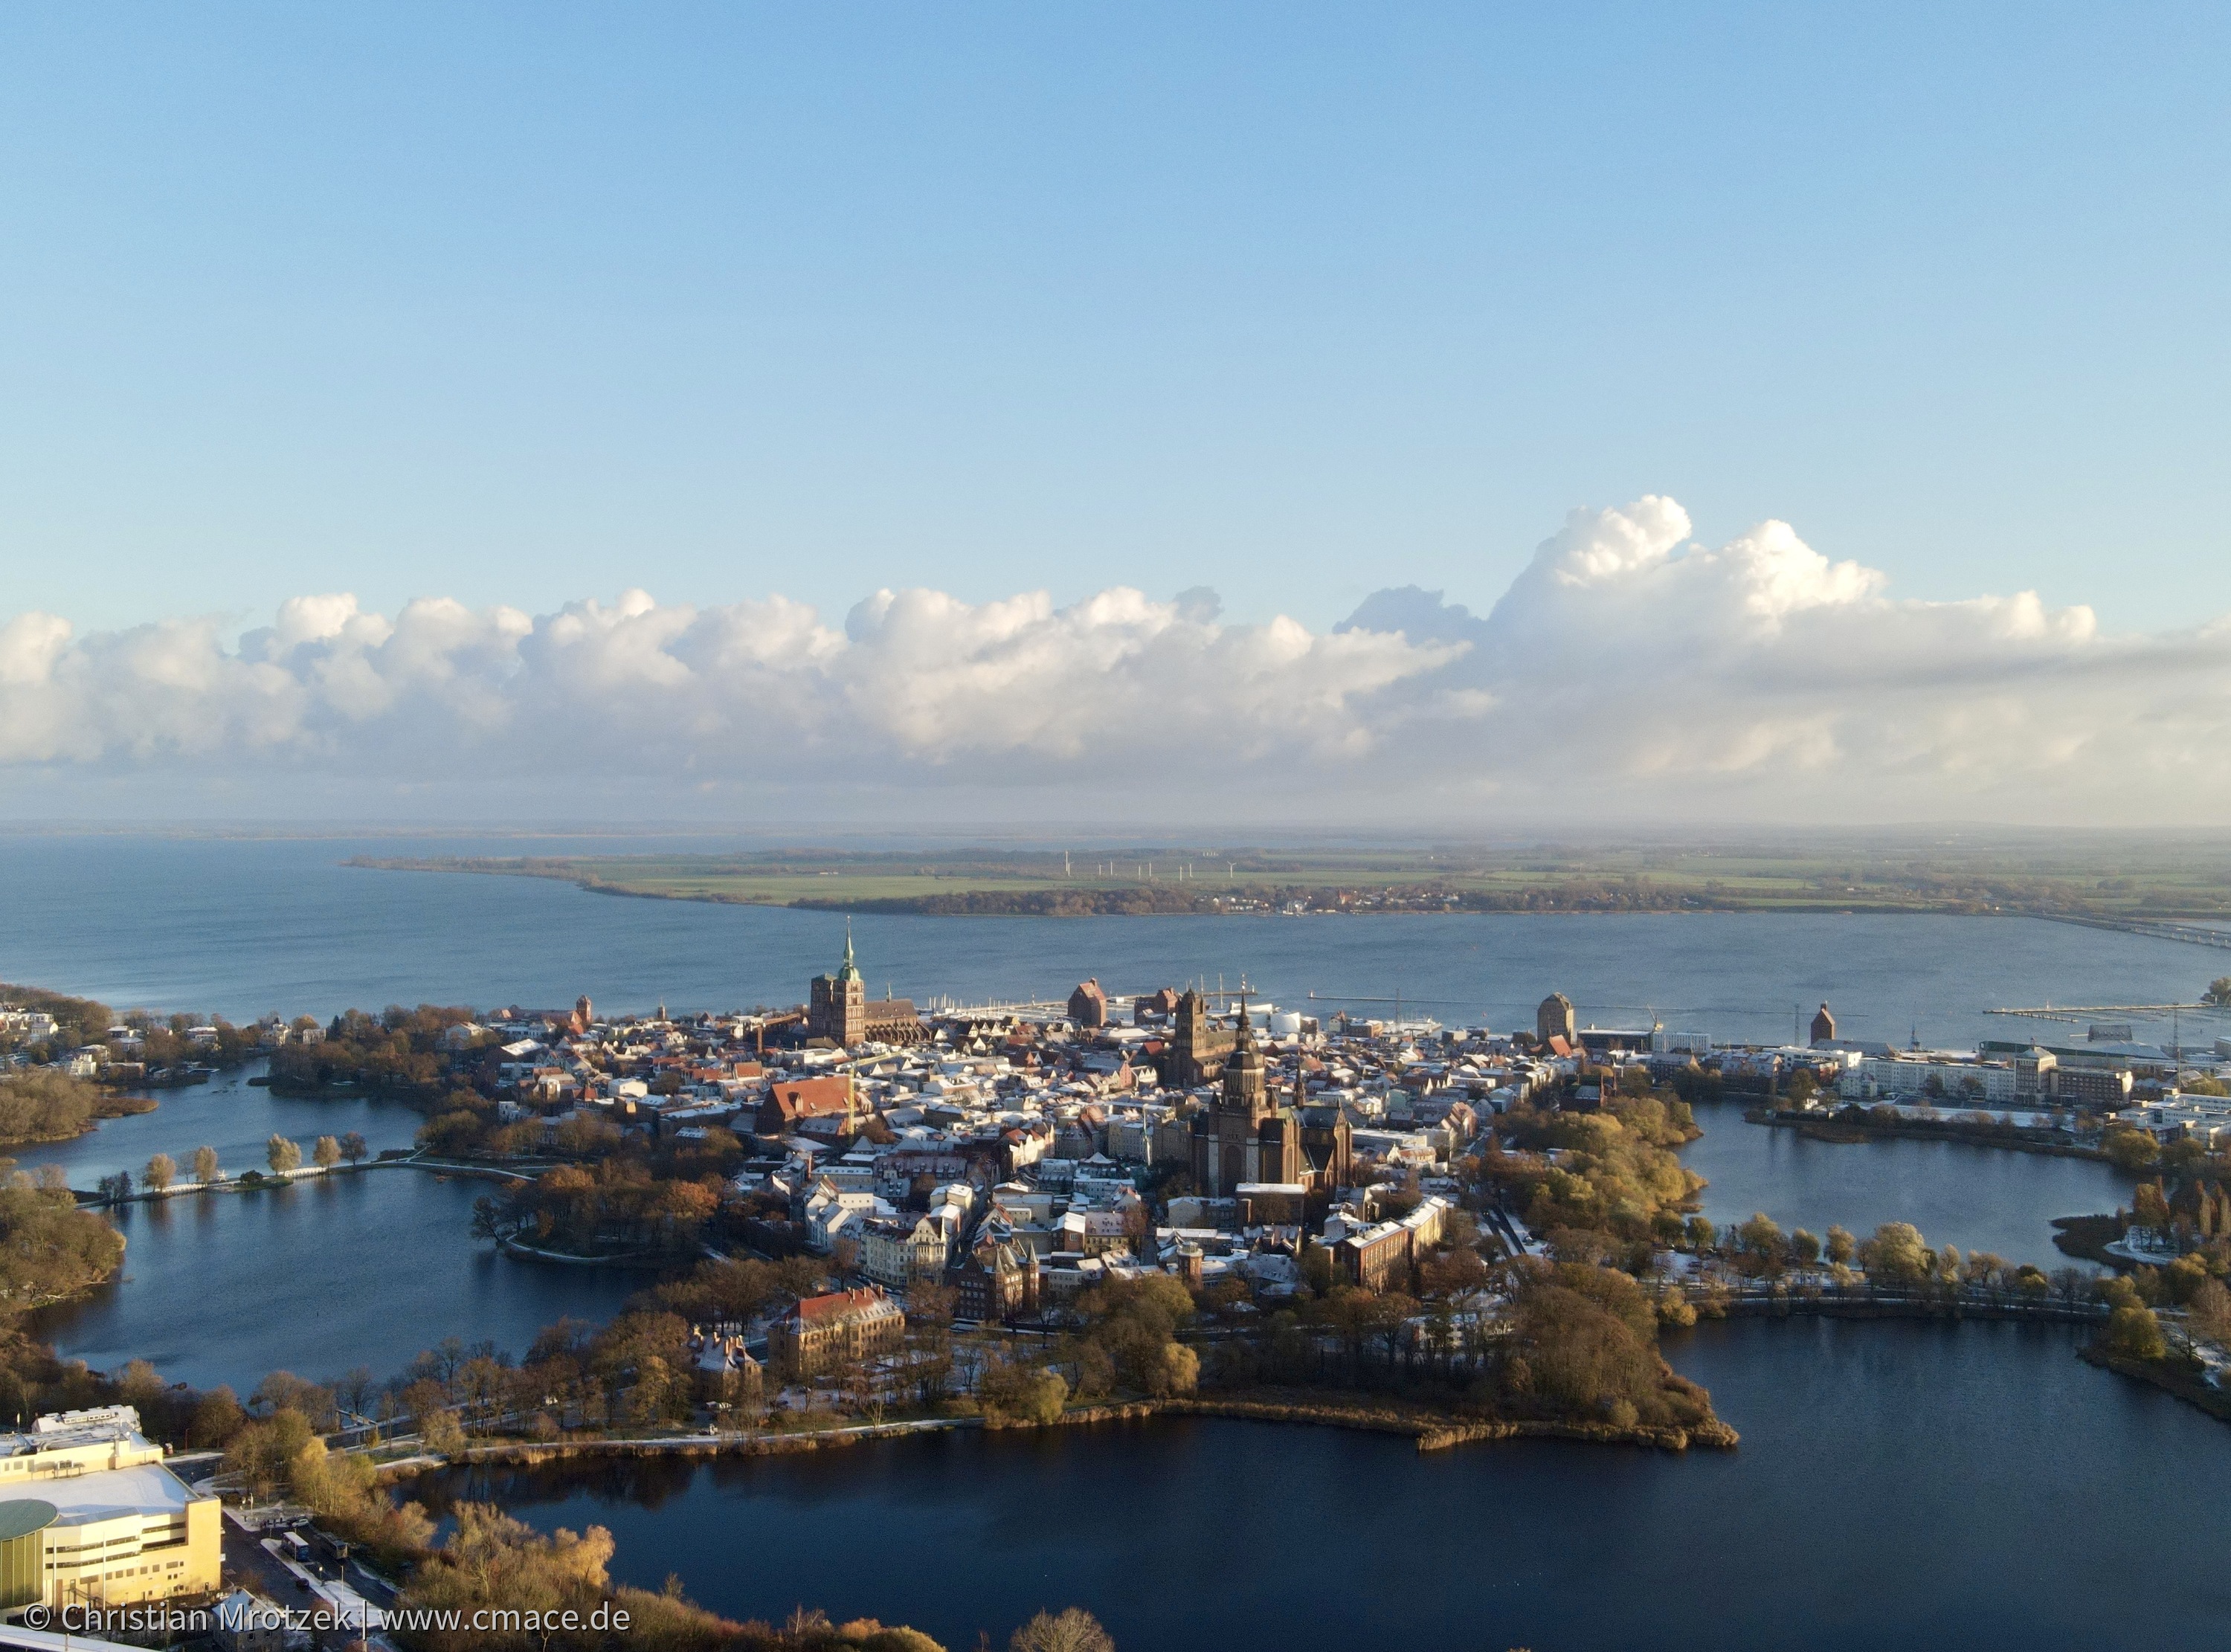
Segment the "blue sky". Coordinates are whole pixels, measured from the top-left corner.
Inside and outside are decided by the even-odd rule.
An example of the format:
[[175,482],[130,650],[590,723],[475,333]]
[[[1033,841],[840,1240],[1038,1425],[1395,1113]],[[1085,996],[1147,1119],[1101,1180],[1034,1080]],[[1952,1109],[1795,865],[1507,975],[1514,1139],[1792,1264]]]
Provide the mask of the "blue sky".
[[1886,570],[1896,594],[1948,598],[2036,587],[2049,603],[2092,603],[2109,628],[2173,628],[2231,608],[2224,514],[2227,13],[2124,7],[383,6],[19,6],[0,11],[0,552],[10,613],[40,608],[89,628],[213,612],[262,623],[283,596],[346,589],[383,612],[424,594],[534,610],[639,584],[669,603],[787,593],[836,616],[876,586],[932,585],[973,601],[1045,586],[1062,602],[1118,582],[1161,596],[1212,584],[1232,616],[1329,623],[1377,586],[1416,582],[1484,608],[1572,508],[1674,494],[1709,543],[1779,516],[1825,553]]

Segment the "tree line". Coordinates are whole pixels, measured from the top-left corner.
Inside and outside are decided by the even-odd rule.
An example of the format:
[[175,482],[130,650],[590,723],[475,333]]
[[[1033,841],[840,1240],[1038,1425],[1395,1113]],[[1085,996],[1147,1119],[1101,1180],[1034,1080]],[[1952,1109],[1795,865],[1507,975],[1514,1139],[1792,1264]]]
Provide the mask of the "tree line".
[[[369,1156],[369,1146],[360,1133],[350,1132],[339,1135],[321,1135],[314,1141],[309,1160],[320,1171],[331,1171],[343,1163],[359,1164]],[[236,1177],[226,1176],[217,1148],[204,1144],[191,1154],[191,1185],[206,1190],[230,1180],[241,1186],[255,1186],[267,1179],[265,1172],[251,1169]],[[181,1165],[170,1153],[158,1152],[150,1157],[136,1184],[140,1191],[160,1194],[180,1185]],[[305,1159],[300,1142],[275,1133],[266,1140],[265,1154],[270,1178],[283,1178],[301,1169]],[[132,1197],[136,1187],[130,1171],[119,1171],[99,1178],[98,1191],[102,1197],[115,1203]]]

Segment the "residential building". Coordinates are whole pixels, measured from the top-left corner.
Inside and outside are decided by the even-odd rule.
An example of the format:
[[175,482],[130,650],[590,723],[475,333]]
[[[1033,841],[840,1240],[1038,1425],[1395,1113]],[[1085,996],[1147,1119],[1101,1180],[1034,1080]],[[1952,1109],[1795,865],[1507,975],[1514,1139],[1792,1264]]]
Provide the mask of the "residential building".
[[1011,1238],[988,1238],[977,1245],[961,1262],[946,1270],[945,1283],[955,1290],[955,1317],[980,1322],[1006,1321],[1034,1318],[1038,1311],[1040,1294],[1039,1262],[1034,1249]]
[[1398,1222],[1382,1222],[1343,1236],[1332,1245],[1336,1270],[1348,1283],[1374,1293],[1408,1288],[1412,1280],[1412,1231]]
[[766,1099],[760,1104],[754,1121],[759,1134],[781,1137],[812,1120],[832,1120],[850,1127],[855,1114],[855,1099],[851,1080],[840,1074],[779,1081],[770,1086]]
[[861,1247],[860,1267],[868,1277],[886,1288],[902,1291],[921,1281],[937,1280],[945,1269],[950,1249],[947,1227],[929,1216],[868,1218],[858,1229]]
[[1129,1252],[1135,1234],[1145,1218],[1135,1208],[1133,1212],[1113,1210],[1086,1210],[1073,1208],[1062,1217],[1056,1229],[1058,1250],[1088,1255],[1101,1255],[1114,1252]]
[[903,1311],[878,1287],[871,1286],[803,1299],[768,1330],[770,1358],[797,1376],[807,1377],[897,1349],[906,1331]]

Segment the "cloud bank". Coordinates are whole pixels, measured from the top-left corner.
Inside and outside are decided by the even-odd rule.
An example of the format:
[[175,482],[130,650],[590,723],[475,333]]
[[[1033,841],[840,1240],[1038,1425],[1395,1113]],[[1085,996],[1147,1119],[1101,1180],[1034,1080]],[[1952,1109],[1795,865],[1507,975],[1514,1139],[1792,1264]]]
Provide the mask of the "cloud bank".
[[2231,802],[2231,622],[2184,632],[2104,636],[2088,608],[2047,609],[2033,593],[1939,603],[1895,599],[1879,571],[1820,555],[1779,520],[1707,548],[1672,500],[1651,496],[1620,509],[1574,513],[1484,616],[1413,587],[1378,591],[1335,629],[1225,623],[1207,591],[1163,601],[1119,587],[1063,607],[1041,592],[974,604],[929,589],[876,592],[835,626],[780,596],[708,609],[659,603],[639,590],[541,614],[421,598],[387,617],[341,594],[288,598],[270,624],[234,637],[210,618],[79,636],[64,619],[28,612],[0,624],[0,778],[20,815],[52,802],[251,795],[278,785],[293,799],[360,809],[378,796],[482,818],[559,807],[573,817],[964,813],[976,817],[1463,824],[1524,819],[1995,819],[2107,824],[2215,823]]

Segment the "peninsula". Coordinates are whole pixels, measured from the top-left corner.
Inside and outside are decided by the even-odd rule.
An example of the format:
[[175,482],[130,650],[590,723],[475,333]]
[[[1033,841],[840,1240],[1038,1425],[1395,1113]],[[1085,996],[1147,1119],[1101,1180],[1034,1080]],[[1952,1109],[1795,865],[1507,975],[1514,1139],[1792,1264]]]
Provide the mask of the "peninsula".
[[500,858],[359,856],[347,863],[369,868],[552,878],[609,894],[860,912],[959,916],[1304,913],[1801,911],[2022,913],[2111,921],[2231,916],[2231,854],[2216,842],[2098,835],[2101,841],[1858,837],[1786,845],[1769,841],[1457,843],[1385,849],[1206,847],[1165,843],[889,850],[784,848],[721,855],[650,853]]

